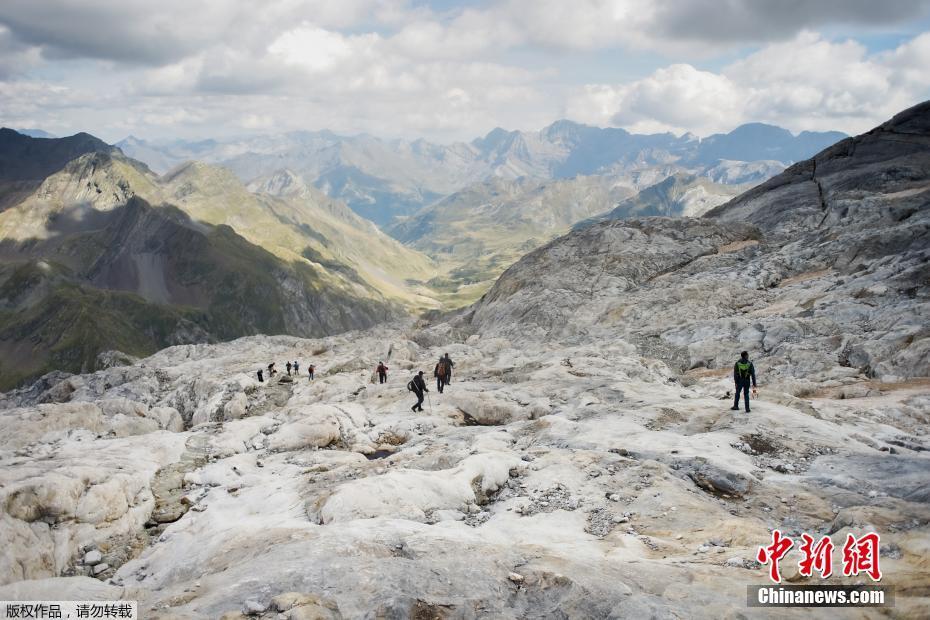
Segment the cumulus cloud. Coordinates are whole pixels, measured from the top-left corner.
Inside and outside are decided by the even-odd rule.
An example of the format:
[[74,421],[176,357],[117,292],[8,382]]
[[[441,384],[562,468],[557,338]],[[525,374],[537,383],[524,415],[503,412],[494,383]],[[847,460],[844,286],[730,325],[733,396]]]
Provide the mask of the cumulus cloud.
[[803,32],[791,41],[771,44],[725,67],[719,72],[701,71],[688,64],[678,64],[657,70],[647,77],[624,84],[596,84],[586,86],[569,99],[566,109],[568,115],[595,124],[609,123],[637,130],[709,133],[727,131],[742,122],[766,121],[795,130],[834,128],[854,133],[866,130],[882,120],[930,95],[930,73],[924,70],[930,60],[930,33],[923,34],[888,52],[870,54],[864,46],[853,40],[831,42],[812,32]]

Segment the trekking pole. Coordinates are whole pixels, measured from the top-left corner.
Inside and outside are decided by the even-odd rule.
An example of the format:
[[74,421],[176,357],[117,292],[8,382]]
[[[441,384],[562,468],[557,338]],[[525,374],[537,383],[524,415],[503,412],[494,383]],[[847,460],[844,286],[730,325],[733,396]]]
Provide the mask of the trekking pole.
[[431,416],[433,413],[433,408],[432,410],[431,400],[429,396],[429,394],[427,391],[427,397],[429,405]]

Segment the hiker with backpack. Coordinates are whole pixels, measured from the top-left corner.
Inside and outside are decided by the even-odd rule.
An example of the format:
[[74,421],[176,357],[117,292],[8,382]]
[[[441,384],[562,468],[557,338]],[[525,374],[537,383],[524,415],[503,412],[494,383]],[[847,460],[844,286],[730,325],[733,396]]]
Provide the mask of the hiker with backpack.
[[744,392],[745,410],[748,414],[750,411],[750,396],[749,391],[751,386],[754,392],[756,387],[756,378],[753,363],[749,359],[747,351],[742,351],[740,359],[734,364],[734,379],[736,390],[736,394],[734,404],[731,410],[738,411],[741,392]]
[[294,375],[299,377],[299,365],[298,361],[294,361],[293,364]]
[[290,361],[289,361],[287,362],[286,363],[286,367],[287,375],[289,376],[291,375],[291,371],[292,365]]
[[377,373],[379,377],[379,384],[384,384],[387,379],[387,374],[388,368],[383,362],[379,362],[379,364],[376,369]]
[[424,400],[424,394],[428,391],[423,376],[424,372],[420,370],[407,385],[408,390],[415,393],[418,402],[410,408],[415,412],[423,412],[422,404]]
[[308,370],[309,380],[312,381],[314,380],[315,367],[312,363],[308,366]]
[[448,353],[444,353],[444,359],[446,363],[447,369],[445,384],[451,383],[452,371],[454,367],[454,363],[451,359]]
[[444,387],[448,382],[449,377],[451,373],[451,369],[445,357],[440,357],[439,360],[434,369],[434,376],[437,381],[437,390],[439,393],[443,393]]
[[269,379],[275,375],[277,371],[276,371],[274,362],[273,362],[268,365],[267,369],[268,371]]

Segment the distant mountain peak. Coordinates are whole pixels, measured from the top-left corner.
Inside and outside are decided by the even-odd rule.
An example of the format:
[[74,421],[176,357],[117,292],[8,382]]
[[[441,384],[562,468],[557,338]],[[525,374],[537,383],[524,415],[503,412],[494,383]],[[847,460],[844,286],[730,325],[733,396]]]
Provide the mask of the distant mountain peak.
[[289,196],[298,196],[307,192],[308,188],[299,175],[287,168],[283,168],[278,170],[267,177],[259,179],[248,185],[249,190],[254,192],[267,194],[280,197]]

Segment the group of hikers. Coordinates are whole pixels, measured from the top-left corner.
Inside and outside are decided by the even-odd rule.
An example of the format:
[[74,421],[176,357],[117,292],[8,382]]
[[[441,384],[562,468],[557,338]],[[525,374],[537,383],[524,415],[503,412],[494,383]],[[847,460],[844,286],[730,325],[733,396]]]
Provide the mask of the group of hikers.
[[[445,388],[451,381],[454,364],[449,354],[445,353],[438,361],[434,368],[433,374],[436,379],[438,392],[443,393]],[[417,398],[417,403],[410,408],[414,411],[423,411],[422,405],[425,395],[429,391],[423,378],[424,373],[421,369],[407,385],[409,391],[413,392]],[[273,361],[266,368],[257,371],[258,382],[264,382],[266,370],[269,380],[277,374],[276,365]],[[380,360],[375,370],[380,384],[386,383],[389,368]],[[289,361],[284,365],[288,376],[299,376],[300,366],[298,361]],[[310,381],[314,380],[315,366],[311,364],[307,368]]]
[[[437,382],[437,391],[442,394],[444,389],[451,381],[454,364],[447,352],[439,360],[434,368],[433,374]],[[423,410],[422,406],[425,396],[429,391],[423,378],[424,371],[420,370],[407,385],[408,390],[415,394],[417,401],[410,410],[422,412]]]
[[[267,369],[259,369],[257,372],[257,377],[259,382],[264,382],[265,378],[265,372],[267,371],[268,378],[270,379],[277,374],[276,363],[274,362],[268,364]],[[300,366],[298,361],[287,361],[285,366],[287,375],[290,376],[299,376],[299,370]],[[315,373],[315,366],[311,363],[307,368],[309,380],[313,381]]]
[[[747,351],[743,351],[739,360],[735,363],[733,373],[736,392],[734,404],[730,409],[738,411],[740,407],[740,396],[744,396],[745,412],[750,413],[750,388],[756,398],[756,377],[753,363],[749,359]],[[434,368],[433,375],[436,379],[437,391],[441,394],[451,381],[454,364],[447,352],[439,358]],[[421,370],[407,384],[407,389],[415,394],[417,401],[411,408],[414,412],[422,412],[425,395],[429,391],[423,378],[425,372]],[[375,370],[380,384],[386,384],[389,368],[380,360]],[[285,366],[288,376],[299,376],[300,365],[298,361],[288,361]],[[267,366],[267,371],[269,379],[277,373],[274,361]],[[314,380],[315,366],[311,363],[307,369],[310,381]],[[259,382],[264,382],[263,370],[259,369],[257,374]]]

